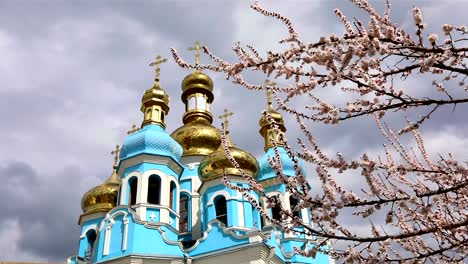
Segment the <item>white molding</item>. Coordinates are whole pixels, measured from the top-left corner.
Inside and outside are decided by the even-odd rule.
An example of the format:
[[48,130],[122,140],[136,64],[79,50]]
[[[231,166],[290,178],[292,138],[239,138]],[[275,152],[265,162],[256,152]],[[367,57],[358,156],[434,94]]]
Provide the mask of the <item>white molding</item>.
[[129,220],[124,216],[123,221],[124,227],[124,231],[122,243],[122,251],[125,251],[127,248],[128,229]]
[[127,199],[127,196],[128,182],[132,177],[136,177],[138,182],[137,191],[136,203],[138,203],[139,202],[138,197],[138,195],[142,180],[142,173],[139,171],[133,171],[123,178],[122,179],[121,187],[120,200],[120,204],[118,205],[130,205],[126,203]]
[[86,232],[87,234],[90,230],[94,230],[96,233],[97,235],[98,230],[98,226],[97,224],[93,224],[89,226],[84,230],[83,231],[80,236],[80,240],[81,239],[86,237]]
[[234,199],[237,199],[237,197],[231,197],[231,195],[225,190],[221,190],[214,192],[211,196],[209,202],[204,206],[207,207],[211,205],[213,205],[214,200],[217,196],[222,195],[225,197],[226,201]]
[[238,219],[238,225],[241,226],[245,227],[244,204],[244,202],[242,201],[238,201],[238,215],[237,213]]
[[149,163],[161,165],[165,165],[167,166],[177,174],[179,175],[181,174],[183,170],[183,166],[171,158],[166,156],[162,156],[151,154],[139,154],[139,155],[120,161],[118,172],[124,172],[126,168],[134,166],[143,163]]
[[103,256],[105,256],[109,254],[110,242],[110,238],[112,226],[110,223],[106,228],[105,233],[104,243]]

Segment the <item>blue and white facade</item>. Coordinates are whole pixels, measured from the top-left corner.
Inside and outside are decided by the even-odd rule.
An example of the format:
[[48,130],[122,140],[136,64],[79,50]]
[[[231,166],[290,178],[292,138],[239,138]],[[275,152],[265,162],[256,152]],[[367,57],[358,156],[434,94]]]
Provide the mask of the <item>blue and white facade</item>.
[[[245,263],[333,263],[331,257],[319,253],[315,258],[306,258],[294,253],[294,247],[309,249],[317,243],[316,238],[283,233],[261,216],[242,194],[225,186],[222,181],[222,170],[228,174],[232,183],[238,186],[247,186],[247,182],[221,155],[222,148],[213,148],[209,151],[190,152],[190,146],[204,142],[203,136],[211,137],[207,144],[219,145],[219,131],[210,126],[212,120],[209,106],[213,100],[211,79],[200,72],[187,77],[183,84],[183,100],[188,108],[184,118],[184,139],[166,133],[164,120],[169,112],[169,98],[158,82],[144,93],[141,110],[144,114],[144,119],[140,130],[128,136],[124,142],[113,175],[119,182],[113,195],[109,185],[94,188],[83,196],[82,206],[84,211],[79,220],[81,231],[77,253],[68,259],[69,263]],[[284,208],[291,209],[291,200],[285,186],[277,178],[267,159],[274,154],[274,148],[266,143],[265,153],[258,161],[248,153],[230,144],[231,151],[245,171],[264,184],[268,193],[279,197]],[[278,145],[283,161],[284,174],[291,178],[295,175],[294,166],[282,146]],[[304,223],[312,225],[310,211],[302,208],[298,214]],[[266,211],[274,217],[274,212],[265,206],[265,199],[252,192],[252,196],[257,197]],[[190,134],[190,126],[196,127],[197,138],[186,138]],[[108,199],[116,199],[111,209],[99,205],[104,202],[111,203]],[[261,131],[267,143],[268,127],[264,124]],[[191,98],[195,98],[195,103],[191,105]],[[201,131],[212,131],[206,135]],[[289,221],[283,220],[286,226]],[[199,126],[206,126],[205,130]]]

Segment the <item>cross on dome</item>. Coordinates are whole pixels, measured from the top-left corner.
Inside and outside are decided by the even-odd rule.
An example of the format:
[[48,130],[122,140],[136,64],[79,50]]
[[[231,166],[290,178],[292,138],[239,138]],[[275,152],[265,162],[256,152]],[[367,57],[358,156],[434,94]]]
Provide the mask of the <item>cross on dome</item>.
[[139,126],[138,128],[135,124],[133,124],[130,130],[127,131],[127,134],[130,135],[140,130]]
[[115,149],[112,152],[111,150],[111,154],[114,156],[114,168],[116,168],[118,163],[120,150],[121,150],[119,145],[116,145]]
[[234,115],[234,113],[233,112],[229,112],[228,109],[224,109],[224,113],[221,115],[219,115],[219,120],[220,118],[225,125],[226,130],[227,132],[229,128],[229,124],[228,117]]
[[195,65],[199,65],[200,63],[200,49],[201,51],[200,43],[197,41],[195,42],[193,47],[189,47],[188,50],[191,51],[195,51]]
[[167,59],[163,58],[159,55],[155,58],[155,61],[150,63],[149,66],[152,67],[154,66],[155,68],[155,83],[157,84],[159,83],[160,71],[160,64],[167,62]]
[[[273,109],[272,104],[271,96],[272,94],[271,90],[267,90],[266,93],[267,98],[267,102],[269,109]],[[264,83],[265,86],[274,86],[278,83],[272,82],[270,80],[266,79]]]

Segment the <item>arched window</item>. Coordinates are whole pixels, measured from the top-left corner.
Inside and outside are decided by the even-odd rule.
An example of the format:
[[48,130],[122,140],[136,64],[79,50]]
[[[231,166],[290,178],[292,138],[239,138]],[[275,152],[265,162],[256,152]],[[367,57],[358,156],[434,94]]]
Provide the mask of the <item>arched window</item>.
[[151,175],[148,180],[148,189],[147,202],[150,204],[160,204],[160,199],[161,183],[161,179],[156,175]]
[[138,184],[138,180],[136,177],[132,177],[129,181],[130,191],[129,195],[130,199],[129,201],[129,205],[133,205],[136,204],[137,190]]
[[291,195],[289,198],[290,205],[290,209],[294,217],[295,216],[296,216],[300,218],[301,216],[300,210],[295,210],[295,208],[298,204],[298,200],[297,199],[292,197]]
[[177,192],[176,191],[176,186],[174,182],[172,181],[171,180],[170,187],[170,195],[169,200],[170,200],[169,204],[170,208],[176,211],[176,200],[177,202],[176,196]]
[[272,218],[276,220],[281,221],[282,220],[281,213],[281,208],[280,204],[281,202],[280,197],[276,195],[272,197],[276,200],[275,201],[273,206],[271,206]]
[[[261,230],[264,226],[264,219],[263,215],[259,212],[260,222],[260,228]],[[262,209],[264,209],[263,204],[260,200],[259,204]]]
[[97,237],[96,232],[93,228],[93,230],[89,230],[86,234],[86,236],[88,243],[87,248],[85,252],[85,259],[89,260],[87,261],[91,260],[91,258],[93,251],[96,239]]
[[189,216],[190,200],[188,194],[184,193],[180,195],[179,207],[180,213],[179,211],[180,216],[179,221],[179,232],[181,233],[189,231]]
[[227,204],[226,199],[224,196],[220,195],[221,196],[216,197],[214,201],[216,215],[216,219],[223,223],[227,226]]

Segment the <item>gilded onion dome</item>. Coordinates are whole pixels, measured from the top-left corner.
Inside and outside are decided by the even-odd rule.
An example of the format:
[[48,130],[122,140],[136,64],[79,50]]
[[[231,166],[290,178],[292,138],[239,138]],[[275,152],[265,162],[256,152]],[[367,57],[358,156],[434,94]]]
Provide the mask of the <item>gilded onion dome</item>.
[[171,135],[183,148],[183,156],[196,156],[200,155],[205,156],[210,154],[217,150],[221,142],[221,134],[219,130],[212,125],[213,117],[210,111],[210,104],[214,101],[213,90],[213,82],[209,76],[199,71],[196,71],[185,77],[182,83],[182,94],[181,98],[186,106],[186,112],[184,113],[183,120],[184,125],[175,130]]
[[203,182],[223,177],[224,173],[227,175],[231,175],[242,176],[240,168],[245,174],[253,178],[256,177],[259,167],[256,158],[248,152],[234,146],[231,141],[229,135],[227,117],[234,113],[229,113],[225,108],[224,113],[220,118],[226,118],[224,122],[226,126],[226,137],[229,151],[231,155],[238,164],[240,169],[235,167],[228,158],[225,152],[222,143],[216,151],[207,156],[200,162],[199,171],[200,178]]
[[[282,115],[273,109],[272,102],[271,103],[270,93],[267,93],[268,99],[268,111],[267,109],[259,121],[260,129],[259,131],[265,141],[264,150],[267,151],[271,147],[273,147],[275,142],[277,146],[283,146],[284,144],[282,139],[282,135],[286,130],[286,129]],[[273,127],[276,126],[276,129]]]
[[117,166],[114,166],[113,172],[109,178],[103,183],[91,189],[83,195],[81,202],[81,207],[85,215],[94,213],[99,212],[107,212],[116,206],[120,183],[120,178],[117,174],[116,170]]
[[[268,103],[268,108],[262,116],[259,122],[260,128],[260,134],[264,137],[265,143],[264,149],[265,153],[259,160],[259,175],[257,178],[258,181],[262,181],[278,177],[275,171],[270,164],[269,159],[276,157],[274,147],[276,143],[278,153],[280,157],[282,166],[282,171],[284,175],[291,176],[295,176],[295,163],[288,154],[284,147],[284,142],[282,137],[286,129],[282,115],[273,109],[270,93],[267,93]],[[298,164],[303,174],[302,165],[302,160],[297,159]],[[271,84],[267,80],[265,84]]]

